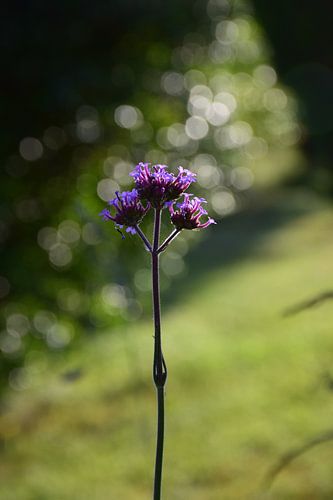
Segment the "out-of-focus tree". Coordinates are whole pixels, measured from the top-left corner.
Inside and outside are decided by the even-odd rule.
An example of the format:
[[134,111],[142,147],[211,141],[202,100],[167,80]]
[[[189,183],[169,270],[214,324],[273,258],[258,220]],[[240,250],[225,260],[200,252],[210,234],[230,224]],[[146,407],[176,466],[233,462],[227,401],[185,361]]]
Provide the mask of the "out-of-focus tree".
[[[6,125],[1,141],[1,150],[4,156],[1,186],[1,269],[0,284],[2,330],[0,336],[2,384],[9,378],[12,388],[24,383],[30,361],[42,356],[46,349],[57,352],[78,344],[82,334],[115,327],[125,321],[135,321],[142,313],[142,305],[150,289],[148,263],[136,249],[136,239],[124,247],[118,233],[98,219],[97,215],[117,190],[128,188],[128,174],[138,160],[188,167],[197,173],[201,193],[204,189],[215,217],[222,217],[242,208],[255,190],[273,186],[301,163],[297,143],[301,134],[297,121],[297,106],[294,98],[278,81],[276,72],[270,64],[270,50],[248,2],[213,0],[208,2],[170,1],[166,9],[161,2],[59,2],[51,6],[37,1],[22,5],[18,1],[7,5],[7,20],[1,32],[5,46],[3,64],[8,97],[4,102]],[[177,238],[173,253],[161,259],[162,287],[167,287],[172,279],[187,272],[183,258],[189,247],[191,234]]]
[[274,51],[274,62],[279,71],[281,79],[296,92],[300,105],[300,117],[304,125],[303,142],[303,148],[308,160],[308,168],[298,180],[307,183],[322,192],[332,195],[333,191],[333,58],[332,50],[333,42],[333,32],[331,26],[333,11],[333,4],[326,0],[320,0],[316,3],[308,2],[289,2],[285,0],[277,2],[267,2],[263,0],[254,0],[255,11],[266,32]]

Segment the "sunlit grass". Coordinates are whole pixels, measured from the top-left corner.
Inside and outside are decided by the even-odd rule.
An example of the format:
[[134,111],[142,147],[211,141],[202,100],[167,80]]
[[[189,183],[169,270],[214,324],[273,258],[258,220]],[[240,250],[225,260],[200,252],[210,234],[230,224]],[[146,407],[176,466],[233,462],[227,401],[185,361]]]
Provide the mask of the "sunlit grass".
[[[169,370],[166,398],[167,417],[164,486],[164,499],[169,500],[212,500],[251,498],[258,493],[264,475],[281,454],[332,427],[333,398],[326,377],[332,372],[333,344],[332,330],[333,310],[331,300],[292,316],[282,315],[290,306],[333,288],[332,250],[333,240],[331,208],[309,197],[302,196],[292,200],[282,199],[286,213],[300,207],[299,214],[268,230],[233,262],[226,262],[224,245],[217,248],[221,255],[198,280],[192,262],[187,284],[165,310],[163,321],[165,353]],[[81,350],[33,375],[33,387],[9,397],[1,416],[0,430],[3,438],[0,466],[0,497],[9,500],[99,500],[120,499],[137,500],[150,498],[155,440],[155,396],[151,379],[152,327],[148,321],[90,340]],[[326,443],[302,455],[275,479],[269,498],[280,499],[315,499],[332,498],[333,443]],[[241,242],[247,223],[240,217],[236,225],[228,222],[229,235]],[[216,242],[205,241],[201,257],[204,261],[217,253]],[[259,227],[266,214],[252,215]],[[69,381],[72,370],[78,370],[76,380]],[[216,230],[223,235],[224,227],[222,222]]]

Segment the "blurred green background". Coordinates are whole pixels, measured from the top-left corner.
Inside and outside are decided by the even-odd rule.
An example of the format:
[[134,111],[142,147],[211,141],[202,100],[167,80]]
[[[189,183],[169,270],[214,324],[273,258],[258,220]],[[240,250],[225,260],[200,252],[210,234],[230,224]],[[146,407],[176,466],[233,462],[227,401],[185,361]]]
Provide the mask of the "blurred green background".
[[[124,242],[111,224],[103,223],[97,216],[117,190],[131,188],[130,170],[140,161],[166,163],[174,170],[179,164],[198,173],[194,192],[207,198],[210,212],[220,223],[204,232],[184,232],[161,258],[164,344],[169,373],[166,395],[167,422],[163,498],[205,500],[254,498],[293,499],[333,499],[332,389],[333,385],[332,280],[333,107],[332,6],[323,0],[316,3],[223,0],[119,1],[5,2],[1,21],[2,99],[0,235],[1,251],[0,286],[0,498],[7,500],[150,499],[155,441],[155,395],[151,379],[152,337],[149,258],[138,239],[129,235]],[[309,449],[284,466],[267,490],[269,474],[284,454],[309,444]],[[150,234],[153,222],[147,217],[144,229]],[[171,231],[166,217],[162,233]],[[310,444],[316,438],[322,441],[317,447]]]

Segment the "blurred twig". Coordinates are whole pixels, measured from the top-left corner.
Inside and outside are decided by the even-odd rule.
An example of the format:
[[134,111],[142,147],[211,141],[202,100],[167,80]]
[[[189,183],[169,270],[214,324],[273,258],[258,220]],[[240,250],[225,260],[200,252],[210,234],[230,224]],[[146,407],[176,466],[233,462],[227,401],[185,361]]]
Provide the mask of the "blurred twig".
[[262,491],[264,492],[268,490],[271,486],[278,474],[290,464],[294,460],[307,451],[320,444],[333,440],[333,430],[330,430],[313,438],[302,445],[296,448],[290,450],[283,454],[279,459],[269,470],[266,474],[263,480],[262,485]]
[[333,299],[333,290],[328,290],[330,291],[323,292],[317,295],[312,298],[297,304],[287,309],[283,312],[283,316],[287,317],[298,313],[311,308],[320,304],[326,301],[326,300]]

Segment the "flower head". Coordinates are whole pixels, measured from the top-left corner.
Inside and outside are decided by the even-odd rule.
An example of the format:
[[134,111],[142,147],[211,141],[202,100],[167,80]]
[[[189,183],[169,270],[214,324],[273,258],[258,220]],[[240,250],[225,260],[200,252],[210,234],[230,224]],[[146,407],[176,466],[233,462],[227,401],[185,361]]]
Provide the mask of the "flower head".
[[189,170],[179,167],[177,176],[167,171],[167,165],[154,165],[150,167],[148,163],[139,163],[130,175],[134,178],[136,188],[141,198],[150,202],[153,207],[158,208],[162,208],[165,203],[177,199],[189,187],[191,183],[195,181],[195,174]]
[[142,219],[150,207],[148,203],[145,208],[141,201],[137,190],[133,189],[132,191],[120,193],[116,191],[116,197],[108,202],[116,210],[113,216],[109,209],[105,209],[98,215],[102,216],[105,221],[111,220],[115,223],[117,228],[127,227],[126,231],[135,234],[136,232],[135,226],[140,223]]
[[202,215],[207,215],[207,211],[202,207],[202,203],[207,203],[203,198],[194,197],[191,199],[192,195],[188,194],[184,194],[184,202],[176,204],[176,210],[174,210],[174,203],[170,203],[169,208],[171,215],[171,220],[177,229],[190,229],[188,230],[196,229],[205,228],[211,224],[216,224],[215,220],[209,217],[206,222],[201,222],[200,219]]

